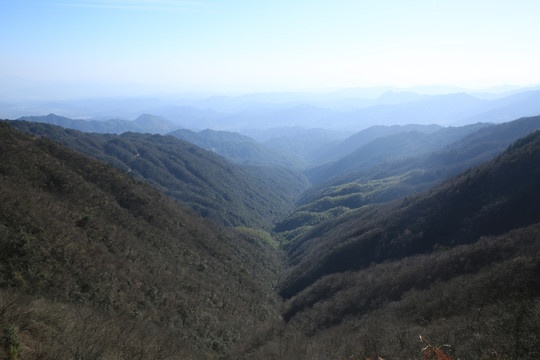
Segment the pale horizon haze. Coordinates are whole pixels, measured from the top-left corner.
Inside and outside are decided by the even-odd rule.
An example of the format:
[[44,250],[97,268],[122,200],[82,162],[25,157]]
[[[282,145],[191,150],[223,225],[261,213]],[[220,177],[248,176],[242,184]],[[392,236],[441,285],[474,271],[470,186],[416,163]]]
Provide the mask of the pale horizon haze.
[[479,89],[505,85],[527,86],[540,84],[540,0],[452,0],[391,0],[371,1],[349,0],[318,1],[280,0],[269,1],[159,0],[155,1],[139,0],[5,0],[0,5],[2,55],[0,59],[0,96],[7,97],[11,92],[39,99],[54,96],[69,96],[123,95],[182,92],[252,92],[309,90],[380,86],[410,87],[434,84]]

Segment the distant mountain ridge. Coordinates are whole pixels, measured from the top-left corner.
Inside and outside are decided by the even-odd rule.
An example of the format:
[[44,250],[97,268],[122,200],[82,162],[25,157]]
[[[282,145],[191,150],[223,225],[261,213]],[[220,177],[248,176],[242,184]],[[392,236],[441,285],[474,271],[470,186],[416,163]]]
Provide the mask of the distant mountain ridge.
[[346,139],[317,155],[315,163],[321,163],[338,159],[351,153],[366,144],[378,138],[405,132],[415,131],[428,134],[436,131],[442,129],[442,126],[434,124],[432,125],[422,125],[411,124],[407,125],[394,125],[390,126],[380,125],[375,125],[360,131],[350,136]]
[[446,166],[458,166],[463,170],[468,167],[477,165],[484,161],[489,160],[503,151],[516,140],[540,129],[540,116],[522,118],[498,124],[479,124],[478,130],[470,133],[462,138],[439,149],[422,155],[411,157],[401,161],[391,161],[386,164],[380,164],[374,168],[361,170],[347,175],[336,177],[320,186],[332,186],[360,179],[374,179],[397,175],[419,168],[426,169],[433,166],[438,166],[437,172],[443,172],[445,177],[452,174],[440,169]]
[[25,116],[18,119],[34,122],[46,123],[86,132],[106,133],[119,134],[126,132],[156,133],[163,134],[171,131],[180,127],[180,126],[159,116],[144,114],[132,121],[118,119],[114,119],[102,121],[90,120],[82,120],[72,119],[51,113],[45,116]]
[[540,114],[540,90],[529,90],[531,91],[520,92],[516,94],[513,94],[498,100],[494,108],[485,110],[486,111],[476,115],[470,116],[455,123],[457,125],[465,123],[488,121],[497,123],[506,122],[521,117],[530,117]]
[[[376,132],[364,140],[356,137],[352,139],[359,141],[361,145],[352,152],[333,162],[331,162],[306,170],[305,173],[310,180],[315,185],[329,180],[334,177],[344,176],[349,173],[373,166],[377,164],[392,160],[402,159],[416,155],[433,151],[457,140],[487,125],[482,123],[455,128],[451,127],[439,129],[435,131],[425,133],[417,131],[408,131],[395,132],[390,128],[385,128],[387,131],[380,133],[384,135],[380,137],[375,137],[378,132]],[[351,148],[351,145],[345,144],[347,148]],[[373,140],[369,141],[370,138],[374,138]],[[363,130],[360,134],[364,134]]]
[[275,150],[270,149],[247,136],[237,133],[207,129],[199,132],[195,132],[187,129],[180,129],[167,134],[183,140],[187,141],[205,149],[212,151],[235,163],[247,165],[281,166],[290,167],[298,167],[301,160],[281,153]]
[[[445,126],[465,125],[480,122],[502,122],[525,116],[539,115],[538,97],[540,93],[539,87],[515,89],[509,93],[492,95],[465,93],[463,89],[447,89],[445,94],[437,90],[438,95],[427,95],[430,89],[400,89],[383,87],[378,89],[354,89],[325,93],[281,93],[251,94],[235,96],[213,95],[168,96],[161,98],[154,97],[89,99],[77,101],[7,103],[0,104],[1,116],[7,118],[21,118],[21,109],[26,109],[26,113],[60,113],[75,117],[102,119],[107,116],[123,118],[133,118],[143,114],[153,114],[169,120],[183,128],[199,131],[207,128],[239,132],[255,128],[268,129],[289,126],[299,126],[346,131],[359,131],[374,125],[437,124]],[[76,128],[83,131],[92,131],[87,128]],[[152,134],[160,131],[151,129]]]

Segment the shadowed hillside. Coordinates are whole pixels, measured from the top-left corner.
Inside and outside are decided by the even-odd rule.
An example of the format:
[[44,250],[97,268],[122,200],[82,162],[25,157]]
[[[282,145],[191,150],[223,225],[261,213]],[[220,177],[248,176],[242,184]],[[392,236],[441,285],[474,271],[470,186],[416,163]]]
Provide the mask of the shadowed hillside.
[[327,182],[306,191],[302,196],[295,211],[286,219],[277,225],[275,229],[284,244],[292,242],[312,227],[318,224],[369,204],[389,201],[424,190],[459,172],[493,158],[514,141],[540,128],[540,116],[520,119],[499,125],[485,126],[467,136],[440,149],[423,155],[407,158],[403,160],[383,162],[372,167],[343,176],[339,176]]
[[378,206],[369,206],[333,221],[326,222],[307,233],[289,247],[289,253],[294,265],[284,282],[281,293],[287,299],[327,274],[365,268],[371,264],[403,258],[415,254],[429,252],[438,246],[447,247],[476,241],[480,236],[495,235],[540,221],[540,195],[537,190],[540,179],[540,132],[536,132],[513,145],[497,158],[483,165],[469,170],[464,173],[421,195],[407,197],[400,201]]
[[[267,359],[278,358],[287,360],[348,358],[355,359],[460,359],[464,360],[537,359],[540,354],[540,342],[537,335],[540,330],[540,284],[538,274],[540,267],[540,223],[522,228],[494,237],[483,237],[477,242],[448,249],[441,248],[429,254],[416,255],[399,260],[375,264],[360,270],[327,275],[286,302],[285,315],[288,322],[272,322],[261,328],[246,342],[239,344],[243,359]],[[419,333],[442,350],[446,357],[421,357],[427,343],[419,340]]]
[[[286,359],[339,358],[364,359],[419,359],[422,347],[426,359],[531,359],[536,359],[540,354],[540,344],[537,335],[540,330],[540,242],[540,196],[537,190],[540,179],[540,131],[516,142],[496,159],[467,171],[424,193],[386,204],[369,206],[314,228],[289,248],[291,268],[281,284],[281,294],[286,297],[283,322],[268,323],[244,343],[234,349],[246,359],[277,358]],[[449,355],[427,356],[426,338]]]

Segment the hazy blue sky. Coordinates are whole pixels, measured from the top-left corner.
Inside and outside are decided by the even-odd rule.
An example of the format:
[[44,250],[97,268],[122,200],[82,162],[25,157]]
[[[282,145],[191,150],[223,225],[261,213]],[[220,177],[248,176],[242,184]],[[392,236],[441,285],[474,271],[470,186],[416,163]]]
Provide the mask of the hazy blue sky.
[[0,42],[2,49],[0,60],[0,79],[5,87],[15,81],[22,83],[60,83],[104,85],[119,89],[137,84],[147,86],[150,91],[229,91],[264,91],[392,85],[402,87],[427,84],[448,84],[469,87],[486,87],[505,84],[527,85],[540,83],[540,0],[274,0],[270,1],[212,0],[175,1],[171,0],[1,0],[0,5]]

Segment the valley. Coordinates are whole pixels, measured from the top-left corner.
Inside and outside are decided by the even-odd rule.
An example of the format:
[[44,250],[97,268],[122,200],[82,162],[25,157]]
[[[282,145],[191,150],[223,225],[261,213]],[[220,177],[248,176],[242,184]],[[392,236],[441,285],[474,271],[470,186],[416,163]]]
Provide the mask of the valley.
[[[282,94],[192,100],[176,106],[154,101],[125,102],[141,112],[133,120],[69,118],[61,115],[21,116],[0,121],[0,288],[1,359],[429,359],[419,335],[444,351],[446,359],[537,359],[540,355],[540,114],[537,90],[529,90],[489,99],[466,94],[432,95],[388,92],[375,99],[327,98]],[[62,108],[77,112],[89,103],[65,102]],[[256,119],[266,125],[256,128],[249,122]],[[118,115],[129,109],[117,103]]]
[[0,59],[0,360],[540,360],[540,46],[540,0],[293,1],[134,0],[0,0],[2,55]]

